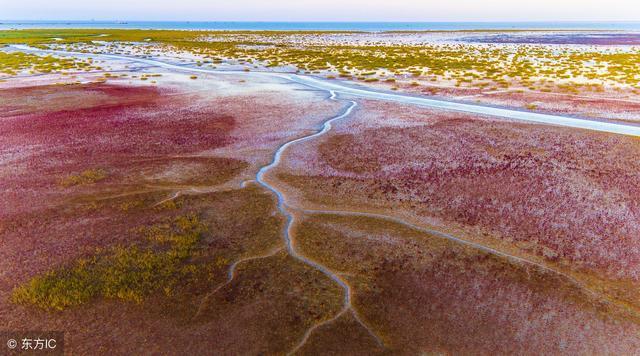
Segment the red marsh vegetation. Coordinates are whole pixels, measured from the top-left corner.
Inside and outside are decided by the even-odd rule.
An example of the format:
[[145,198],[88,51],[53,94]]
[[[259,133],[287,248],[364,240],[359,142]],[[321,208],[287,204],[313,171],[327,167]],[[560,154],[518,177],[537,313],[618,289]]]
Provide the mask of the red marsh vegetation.
[[[519,264],[385,220],[362,217],[319,214],[306,217],[296,228],[296,236],[302,251],[331,268],[342,271],[355,290],[354,303],[361,314],[380,335],[391,352],[401,354],[437,353],[450,354],[493,354],[497,350],[509,354],[556,354],[597,354],[611,352],[623,354],[632,353],[640,346],[636,337],[638,326],[561,278],[533,267]],[[338,323],[327,325],[306,350],[320,352],[320,340],[332,345],[346,339],[350,326],[349,318],[345,317]],[[351,338],[370,354],[379,351],[371,338],[358,338],[355,331]]]
[[[270,193],[252,184],[240,187],[241,181],[254,178],[258,166],[266,164],[279,144],[301,135],[340,108],[340,104],[326,101],[326,95],[264,83],[259,95],[246,84],[242,88],[200,95],[204,81],[194,81],[196,92],[188,86],[130,86],[110,84],[23,87],[1,90],[0,99],[0,189],[4,198],[0,204],[0,269],[6,272],[0,279],[0,314],[7,325],[20,329],[66,330],[68,351],[81,354],[104,350],[119,352],[257,353],[267,350],[281,354],[295,346],[307,328],[331,316],[342,307],[342,289],[319,271],[281,252],[283,220]],[[243,259],[233,283],[225,284],[231,264]],[[203,333],[213,337],[202,341]],[[253,259],[267,253],[269,257]]]
[[352,121],[338,126],[335,132],[320,140],[295,147],[290,151],[277,174],[280,184],[288,184],[300,205],[312,204],[344,210],[384,211],[391,215],[402,216],[471,239],[510,250],[593,276],[610,280],[610,287],[629,301],[636,301],[637,290],[636,283],[640,277],[640,251],[637,247],[640,234],[640,206],[636,197],[640,196],[639,162],[640,144],[637,138],[556,127],[474,117],[468,115],[407,108],[388,104],[369,104],[355,113]]

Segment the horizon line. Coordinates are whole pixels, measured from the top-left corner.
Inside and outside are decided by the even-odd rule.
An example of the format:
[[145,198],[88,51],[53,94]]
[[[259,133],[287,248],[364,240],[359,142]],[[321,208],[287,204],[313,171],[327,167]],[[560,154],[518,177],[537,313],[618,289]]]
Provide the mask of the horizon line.
[[575,23],[640,23],[640,20],[423,20],[417,21],[397,20],[355,20],[351,21],[335,20],[294,20],[290,21],[276,20],[149,20],[127,19],[65,19],[61,20],[51,19],[0,19],[0,22],[4,21],[17,22],[106,22],[106,23],[127,21],[128,22],[196,22],[213,23],[217,22],[252,23],[552,23],[556,22]]

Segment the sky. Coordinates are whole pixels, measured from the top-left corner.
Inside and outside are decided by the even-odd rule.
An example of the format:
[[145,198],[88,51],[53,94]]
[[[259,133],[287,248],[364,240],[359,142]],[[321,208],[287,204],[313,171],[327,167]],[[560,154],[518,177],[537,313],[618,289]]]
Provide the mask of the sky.
[[164,20],[189,21],[560,21],[640,21],[640,0],[431,0],[108,0],[0,0],[0,20],[145,20],[149,21]]

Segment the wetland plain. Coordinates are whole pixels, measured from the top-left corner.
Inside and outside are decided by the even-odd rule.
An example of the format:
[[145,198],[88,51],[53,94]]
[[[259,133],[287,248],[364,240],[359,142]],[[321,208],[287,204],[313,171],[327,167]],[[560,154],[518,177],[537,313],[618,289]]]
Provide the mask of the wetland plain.
[[63,330],[68,353],[163,354],[334,354],[635,354],[640,352],[640,114],[640,37],[633,33],[543,30],[529,31],[216,31],[81,29],[0,30],[0,256],[0,330]]

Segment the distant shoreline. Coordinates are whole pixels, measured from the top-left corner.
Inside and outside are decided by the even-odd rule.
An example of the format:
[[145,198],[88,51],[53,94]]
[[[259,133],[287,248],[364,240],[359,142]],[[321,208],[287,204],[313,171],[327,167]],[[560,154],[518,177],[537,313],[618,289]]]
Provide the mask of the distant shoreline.
[[572,21],[540,22],[253,22],[231,21],[213,21],[209,22],[197,21],[52,21],[48,20],[36,21],[0,20],[0,30],[43,29],[97,29],[188,30],[226,30],[287,31],[350,31],[375,32],[470,31],[579,31],[583,30],[592,31],[640,31],[640,22],[630,22],[600,21],[594,22]]

